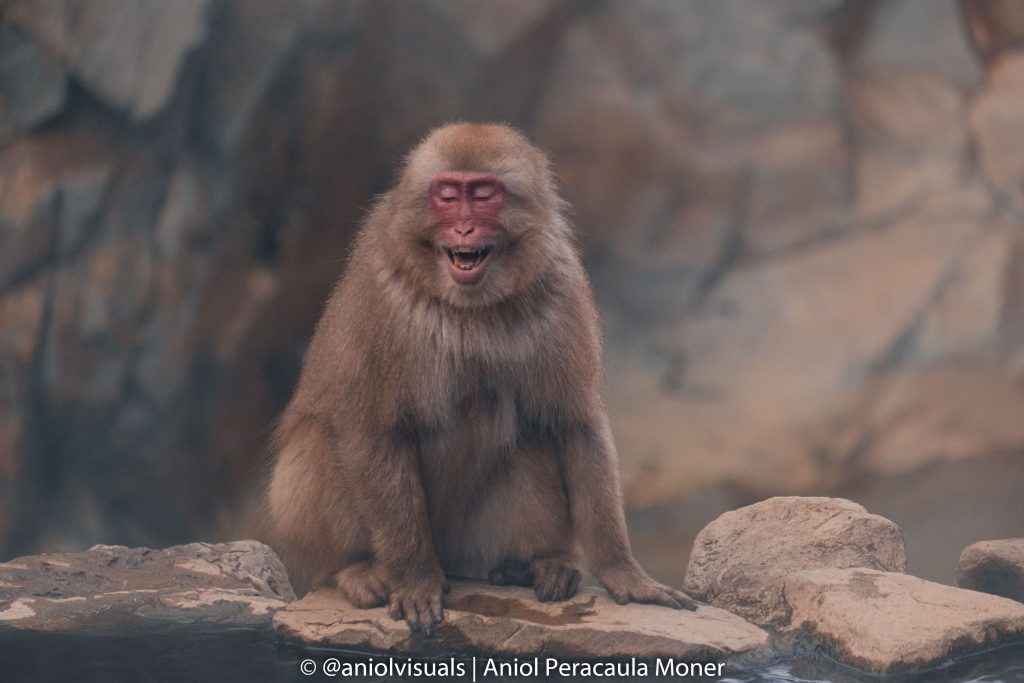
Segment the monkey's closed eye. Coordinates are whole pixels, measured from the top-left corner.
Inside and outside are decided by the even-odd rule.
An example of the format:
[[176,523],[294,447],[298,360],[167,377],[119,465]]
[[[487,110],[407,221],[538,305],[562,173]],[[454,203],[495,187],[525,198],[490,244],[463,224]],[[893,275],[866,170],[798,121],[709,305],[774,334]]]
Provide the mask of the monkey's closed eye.
[[481,184],[473,188],[472,193],[472,199],[476,201],[486,201],[492,198],[495,194],[495,187],[490,184]]
[[450,184],[440,185],[437,191],[437,196],[440,201],[448,203],[453,202],[458,200],[460,193],[458,188]]

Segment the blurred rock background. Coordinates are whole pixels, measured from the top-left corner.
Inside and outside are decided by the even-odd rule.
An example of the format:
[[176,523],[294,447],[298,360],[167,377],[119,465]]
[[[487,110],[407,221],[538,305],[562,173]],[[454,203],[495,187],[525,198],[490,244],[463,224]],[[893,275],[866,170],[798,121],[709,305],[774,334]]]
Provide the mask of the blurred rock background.
[[551,153],[574,215],[607,330],[608,393],[638,554],[662,577],[679,582],[692,536],[719,512],[778,493],[846,495],[903,526],[913,573],[950,581],[960,548],[979,539],[1024,534],[1024,103],[1024,5],[1012,0],[551,1],[0,0],[0,558],[42,550],[75,550],[100,542],[154,546],[252,535],[267,435],[295,380],[306,342],[362,213],[389,182],[404,152],[433,126],[454,119],[504,120],[520,127]]

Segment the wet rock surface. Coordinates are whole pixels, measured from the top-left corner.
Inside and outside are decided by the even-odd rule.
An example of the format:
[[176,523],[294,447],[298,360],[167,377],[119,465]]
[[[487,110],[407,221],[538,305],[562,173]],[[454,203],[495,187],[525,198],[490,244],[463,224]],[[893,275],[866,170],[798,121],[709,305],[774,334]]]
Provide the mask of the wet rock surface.
[[0,627],[49,631],[85,631],[91,633],[130,633],[141,626],[157,630],[163,629],[268,625],[273,613],[295,598],[280,559],[266,546],[253,540],[220,544],[195,543],[158,550],[101,545],[81,553],[49,554],[18,558],[0,565]]
[[907,564],[902,532],[893,522],[868,512],[861,506],[844,499],[812,497],[777,497],[724,514],[706,526],[696,537],[684,581],[684,588],[694,597],[737,614],[758,624],[781,626],[789,621],[789,609],[784,594],[785,578],[791,573],[807,569],[864,567],[897,572],[905,571]]
[[1024,605],[1004,598],[934,583],[904,574],[863,569],[815,569],[791,574],[785,580],[785,598],[791,614],[790,632],[798,631],[821,654],[870,674],[885,674],[926,669],[945,663],[955,657],[1002,644],[1024,642]]
[[[702,604],[696,612],[637,604],[617,605],[601,588],[587,587],[570,601],[541,604],[531,590],[456,579],[445,599],[445,620],[433,637],[411,632],[405,622],[392,620],[384,607],[366,610],[352,607],[337,589],[319,589],[296,601],[281,563],[268,547],[252,540],[220,544],[195,543],[158,550],[99,545],[85,552],[31,556],[0,564],[0,648],[80,651],[83,636],[107,649],[84,659],[115,671],[121,664],[119,649],[132,642],[147,651],[186,643],[207,653],[211,661],[228,662],[218,647],[241,647],[269,667],[257,680],[291,680],[300,659],[387,657],[442,658],[480,656],[501,661],[551,656],[562,662],[664,661],[720,663],[741,676],[757,676],[774,662],[788,662],[807,679],[860,680],[864,676],[904,672],[926,681],[929,668],[952,663],[983,676],[1024,661],[1024,604],[993,595],[937,584],[904,574],[857,567],[791,570],[781,581],[785,621],[764,629],[725,609]],[[829,507],[837,516],[818,522],[824,528],[860,511],[842,501],[786,500],[789,509]],[[811,542],[821,553],[830,543],[833,561],[843,553],[843,541],[820,534]],[[33,656],[8,658],[26,672],[47,669]],[[729,575],[735,581],[764,582],[764,575],[748,567]],[[165,655],[150,655],[174,668],[182,665]]]
[[963,588],[984,592],[1024,602],[1024,538],[982,541],[969,546],[962,551],[957,568],[957,585]]
[[388,618],[385,608],[365,610],[354,608],[335,590],[314,591],[275,615],[274,627],[281,635],[307,643],[406,654],[425,654],[433,652],[485,652],[493,656],[520,657],[541,654],[560,655],[579,659],[640,658],[671,657],[703,661],[722,661],[742,655],[752,656],[768,647],[769,633],[724,610],[703,606],[695,612],[638,604],[618,605],[598,589],[586,589],[569,601],[554,603],[539,603],[532,590],[454,581],[451,593],[445,597],[445,620],[433,639],[410,633],[406,623]]

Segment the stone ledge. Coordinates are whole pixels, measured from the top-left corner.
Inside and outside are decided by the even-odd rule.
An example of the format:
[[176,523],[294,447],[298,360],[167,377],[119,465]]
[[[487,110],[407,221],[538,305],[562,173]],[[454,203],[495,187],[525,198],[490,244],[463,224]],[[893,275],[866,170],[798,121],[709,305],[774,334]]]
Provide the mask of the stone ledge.
[[253,540],[220,544],[195,543],[158,550],[101,545],[80,553],[48,554],[18,558],[0,565],[0,626],[47,631],[127,632],[141,623],[156,629],[170,629],[188,625],[202,624],[259,626],[268,624],[273,613],[295,598],[283,565],[270,548]]
[[703,605],[695,612],[638,604],[618,605],[599,589],[585,589],[571,600],[558,603],[540,603],[529,588],[495,587],[479,583],[455,582],[445,600],[445,620],[433,638],[411,633],[405,622],[389,619],[384,608],[364,610],[352,607],[338,591],[323,589],[309,594],[275,615],[274,627],[281,635],[307,643],[397,654],[465,653],[480,652],[496,656],[521,657],[541,654],[570,656],[575,659],[606,659],[635,657],[639,659],[670,658],[698,661],[723,661],[742,654],[751,655],[768,647],[769,633],[724,610]]
[[800,633],[822,653],[840,662],[874,675],[923,670],[940,665],[959,655],[977,652],[1019,639],[1024,641],[1024,605],[1004,598],[935,583],[904,574],[860,569],[814,569],[790,574],[785,580],[785,597],[792,611],[791,625],[786,630]]

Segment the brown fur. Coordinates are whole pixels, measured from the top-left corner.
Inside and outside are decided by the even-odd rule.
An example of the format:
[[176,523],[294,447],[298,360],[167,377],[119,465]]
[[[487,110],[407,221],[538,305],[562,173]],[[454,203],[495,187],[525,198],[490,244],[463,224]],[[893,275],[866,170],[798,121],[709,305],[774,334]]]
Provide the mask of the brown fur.
[[[315,332],[297,388],[276,432],[276,459],[267,499],[276,543],[299,591],[334,581],[356,605],[367,607],[390,602],[391,615],[429,633],[440,618],[444,575],[487,577],[498,583],[532,583],[541,599],[566,599],[576,591],[580,550],[597,579],[621,602],[632,600],[694,608],[687,595],[650,580],[633,558],[626,534],[614,447],[600,394],[601,354],[596,311],[545,156],[519,134],[506,126],[455,124],[436,130],[410,154],[395,187],[378,201],[361,230],[345,274],[333,292]],[[431,226],[426,188],[439,172],[478,171],[496,174],[507,190],[501,223],[508,240],[479,284],[462,288],[449,278],[437,249],[428,242]]]

